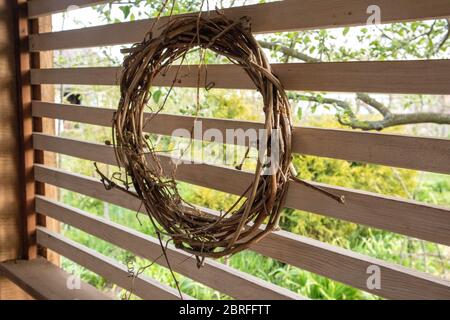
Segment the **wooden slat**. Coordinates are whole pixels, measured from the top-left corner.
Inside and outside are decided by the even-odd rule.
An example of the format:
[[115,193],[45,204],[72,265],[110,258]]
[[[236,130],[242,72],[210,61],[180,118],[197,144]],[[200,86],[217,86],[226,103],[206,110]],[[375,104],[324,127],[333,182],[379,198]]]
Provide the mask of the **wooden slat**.
[[[197,269],[196,260],[193,256],[175,248],[173,245],[169,245],[167,251],[168,258],[173,270],[228,295],[238,299],[301,299],[303,298],[286,289],[277,286],[213,260],[207,260],[201,270]],[[166,261],[160,256],[162,251],[158,240],[145,234],[140,233],[134,230],[92,215],[45,198],[39,197],[36,203],[38,211],[89,233],[102,239],[134,253],[151,261],[157,260],[159,265],[167,266]]]
[[[243,16],[251,16],[252,31],[256,33],[263,33],[347,26],[362,25],[366,24],[369,17],[367,10],[369,6],[374,4],[372,0],[301,0],[297,1],[285,1],[239,7],[223,10],[229,18],[237,19]],[[30,41],[31,49],[37,51],[123,44],[141,41],[145,34],[153,23],[153,19],[92,27],[75,30],[57,32],[31,36]],[[434,18],[442,18],[450,16],[450,6],[448,0],[430,0],[426,1],[418,0],[379,0],[375,3],[381,8],[381,19],[382,23],[429,19]],[[165,23],[166,19],[162,18],[161,24]]]
[[0,271],[25,291],[35,298],[43,300],[111,300],[112,298],[96,289],[87,283],[81,282],[81,288],[76,290],[71,290],[67,288],[68,279],[71,275],[42,258],[35,258],[37,259],[27,261],[23,260],[12,261],[0,263]]
[[[114,283],[140,297],[147,300],[176,300],[180,299],[178,291],[172,288],[142,274],[132,279],[129,274],[127,267],[114,260],[63,236],[46,228],[39,226],[37,229],[37,243],[45,247],[52,250]],[[193,300],[188,296],[183,294],[183,300]]]
[[32,0],[28,2],[28,18],[36,18],[42,16],[53,14],[65,11],[72,6],[76,6],[80,8],[91,6],[104,3],[110,2],[113,0]]
[[[280,231],[272,235],[272,241],[262,241],[255,245],[252,249],[264,255],[273,257],[281,261],[339,281],[356,287],[362,290],[390,299],[450,299],[450,282],[399,266],[333,246],[315,240],[297,236],[284,231]],[[381,290],[367,290],[368,270],[372,265],[380,268]]]
[[[444,139],[436,139],[397,135],[343,130],[300,127],[295,127],[293,131],[292,146],[294,152],[302,154],[361,162],[371,163],[410,169],[450,174],[450,162],[448,158],[450,151],[450,140]],[[209,129],[220,130],[225,138],[227,129],[237,130],[262,129],[264,124],[255,122],[218,119],[163,114],[159,113],[145,128],[145,131],[170,136],[177,129],[184,129],[191,131],[196,120],[201,122],[202,134]],[[33,101],[33,116],[64,120],[111,127],[114,109],[88,107],[39,101]],[[147,119],[153,115],[148,113],[144,115]]]
[[[450,283],[425,274],[356,253],[284,231],[279,231],[270,234],[259,243],[254,245],[251,249],[261,254],[353,286],[368,292],[388,298],[396,299],[443,299],[450,296]],[[101,218],[92,215],[44,197],[38,197],[37,202],[37,210],[106,240],[121,246],[127,246],[131,251],[136,250],[145,253],[152,252],[148,247],[148,236],[145,236],[143,241],[139,233]],[[120,205],[135,211],[140,205],[138,200],[115,190],[109,193],[104,190],[96,194],[100,197],[111,197],[112,192],[115,204]],[[368,276],[366,272],[369,266],[380,266],[382,286],[381,290],[371,290],[367,288],[366,282]],[[79,184],[79,188],[92,191],[100,183],[92,181]],[[201,273],[208,270],[195,271]],[[194,264],[193,260],[186,263]],[[244,291],[249,289],[240,287]],[[207,213],[213,212],[210,209]]]
[[[313,183],[337,195],[344,195],[346,199],[345,204],[340,204],[318,192],[297,183],[291,183],[285,206],[297,209],[320,214],[398,233],[446,245],[450,245],[450,210],[446,208],[362,191],[316,183]],[[253,180],[253,173],[235,170],[230,168],[205,164],[183,164],[178,166],[177,173],[177,179],[182,181],[241,196]],[[104,145],[39,134],[34,134],[34,148],[65,154],[89,160],[115,165],[115,157],[112,147]],[[160,155],[165,171],[171,173],[173,159],[167,156]]]
[[[450,60],[421,60],[417,61],[390,61],[356,62],[308,63],[272,64],[273,70],[287,90],[342,92],[356,92],[414,94],[450,94],[450,86],[446,85],[450,82]],[[31,70],[31,80],[33,84],[66,84],[89,85],[116,85],[120,77],[121,67],[96,67],[94,68],[36,69]],[[233,64],[223,64],[221,65],[208,65],[207,72],[207,82],[214,82],[215,88],[230,89],[255,89],[254,84],[242,68]],[[175,87],[198,87],[198,66],[183,66],[179,72],[182,77],[175,82]],[[172,68],[164,75],[160,75],[155,78],[154,86],[171,86],[179,68]],[[200,83],[204,83],[205,72],[203,67],[202,78]]]

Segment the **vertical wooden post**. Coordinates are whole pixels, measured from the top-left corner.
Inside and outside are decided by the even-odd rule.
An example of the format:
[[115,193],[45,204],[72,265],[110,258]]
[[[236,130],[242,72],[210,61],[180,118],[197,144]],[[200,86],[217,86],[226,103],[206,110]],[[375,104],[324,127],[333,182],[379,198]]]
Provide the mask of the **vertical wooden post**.
[[36,232],[37,215],[34,209],[34,204],[36,189],[33,173],[34,153],[32,142],[33,122],[31,107],[32,96],[32,92],[30,80],[31,56],[29,52],[28,40],[29,30],[29,22],[27,16],[27,0],[17,0],[16,5],[17,21],[18,25],[17,36],[17,46],[16,50],[19,54],[19,59],[17,59],[17,96],[19,118],[20,146],[21,173],[20,177],[22,188],[21,197],[22,203],[23,247],[22,258],[27,259],[34,259],[37,255]]
[[[47,52],[31,53],[30,57],[31,61],[31,68],[49,68],[53,66],[53,52]],[[54,101],[54,88],[50,85],[32,85],[32,100]],[[31,34],[38,33],[48,32],[52,31],[52,20],[51,16],[45,16],[31,20]],[[33,118],[33,132],[44,132],[48,134],[55,134],[55,120],[51,119]],[[35,157],[34,162],[44,164],[51,166],[56,166],[56,154],[46,152],[39,150],[35,150]],[[43,195],[50,198],[57,198],[57,191],[56,187],[42,183],[36,183],[36,194]],[[45,226],[51,230],[55,231],[59,231],[59,222],[38,213],[37,218],[38,225]],[[59,255],[44,248],[38,248],[38,253],[46,258],[54,264],[59,264]]]
[[[0,261],[4,261],[23,257],[24,240],[22,224],[23,201],[22,192],[24,188],[23,179],[17,178],[25,176],[22,171],[23,156],[19,152],[21,145],[22,120],[18,113],[18,90],[20,90],[17,79],[20,75],[17,68],[19,64],[18,27],[18,15],[16,1],[6,0],[0,0],[0,45],[2,49],[0,53],[0,80],[1,84],[0,89],[0,174],[1,178],[0,185]],[[9,299],[27,299],[31,297],[13,283],[4,277],[0,276],[0,300]]]
[[[49,100],[53,98],[52,88],[46,88],[45,90],[40,86],[32,86],[30,80],[30,68],[50,67],[52,63],[52,53],[30,53],[29,49],[28,38],[29,34],[51,31],[51,16],[29,20],[27,17],[27,0],[17,0],[17,20],[18,26],[17,37],[19,46],[16,48],[19,55],[17,68],[18,72],[18,91],[19,118],[21,122],[19,125],[21,134],[20,139],[22,142],[20,150],[21,154],[21,163],[22,173],[21,177],[22,185],[23,241],[23,252],[22,257],[26,259],[33,259],[37,256],[38,252],[35,233],[37,224],[46,226],[47,222],[45,216],[36,214],[35,209],[35,194],[45,195],[49,188],[42,183],[36,183],[34,178],[33,169],[34,163],[46,163],[46,154],[42,151],[37,151],[33,149],[32,140],[32,132],[41,132],[54,133],[54,120],[49,120],[45,121],[41,118],[33,118],[31,109],[32,105],[32,100],[41,100],[43,97]],[[41,250],[40,254],[46,257],[46,250]]]

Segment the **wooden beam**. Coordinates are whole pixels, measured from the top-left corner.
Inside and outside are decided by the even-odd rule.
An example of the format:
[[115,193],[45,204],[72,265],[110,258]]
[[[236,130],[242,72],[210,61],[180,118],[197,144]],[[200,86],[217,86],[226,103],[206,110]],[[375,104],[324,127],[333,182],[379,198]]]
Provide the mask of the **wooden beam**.
[[[179,300],[180,298],[177,290],[172,288],[142,274],[135,277],[131,276],[126,266],[114,260],[63,236],[44,227],[38,226],[37,233],[37,240],[39,245],[52,250],[99,275],[105,278],[113,283],[146,300]],[[183,295],[183,300],[194,300],[189,295]]]
[[28,2],[28,14],[29,18],[35,18],[47,15],[58,13],[65,11],[70,7],[74,8],[78,7],[81,8],[89,6],[93,6],[99,4],[108,3],[114,0],[32,0]]
[[80,282],[81,288],[76,290],[71,290],[67,287],[68,279],[72,275],[55,266],[46,260],[40,257],[31,261],[27,260],[17,260],[0,263],[0,273],[6,276],[28,293],[36,299],[43,300],[111,300],[111,297],[99,291],[87,283]]
[[[0,196],[0,262],[21,257],[24,243],[22,235],[22,211],[23,207],[21,194],[23,189],[22,164],[21,166],[22,155],[19,151],[21,144],[21,131],[22,119],[18,111],[18,92],[20,88],[17,80],[20,75],[17,68],[19,56],[18,37],[18,11],[14,1],[0,0],[0,18],[2,22],[0,26],[0,65],[0,79],[1,83],[0,92]],[[0,279],[1,284],[0,289],[0,295],[7,295],[11,297],[14,287],[7,285],[5,279]],[[6,292],[9,286],[11,289]]]
[[[308,63],[272,64],[273,70],[282,83],[286,90],[303,91],[350,92],[417,94],[450,94],[450,86],[446,85],[450,82],[450,60],[422,60],[418,61],[390,61],[356,62]],[[93,68],[46,69],[31,71],[32,84],[65,84],[88,85],[117,85],[121,75],[121,67],[95,67]],[[200,83],[213,82],[216,89],[255,89],[253,82],[240,66],[228,64],[207,66],[207,80],[203,79],[206,75],[205,68],[202,68]],[[179,74],[184,75],[175,81],[174,87],[193,88],[198,87],[198,66],[185,66],[180,68]],[[155,79],[153,85],[169,87],[173,84],[178,68],[171,68],[167,73],[158,75]]]
[[[450,174],[450,161],[447,161],[450,153],[450,140],[446,139],[428,138],[409,136],[345,130],[304,127],[294,127],[292,141],[292,148],[295,153],[360,162],[370,163],[439,173]],[[153,119],[143,128],[147,132],[171,136],[176,129],[187,129],[190,133],[195,121],[201,122],[202,133],[200,138],[204,139],[204,132],[211,129],[219,130],[226,138],[226,131],[241,129],[245,131],[251,129],[257,130],[265,128],[263,124],[256,122],[184,116],[159,113],[158,115],[146,113],[144,119]],[[110,108],[98,108],[38,101],[33,101],[33,115],[36,116],[111,127],[114,109]]]
[[[394,232],[446,245],[450,245],[450,210],[446,208],[408,200],[362,191],[316,183],[312,183],[323,188],[336,195],[344,195],[346,200],[345,204],[340,204],[318,192],[295,182],[291,182],[286,200],[286,207],[302,210]],[[204,164],[180,164],[177,168],[176,179],[182,181],[236,195],[242,195],[253,180],[253,172],[240,171],[227,167]],[[35,134],[34,139],[34,145],[36,149],[43,149],[93,161],[116,165],[116,161],[113,148],[109,146],[63,138],[53,137]],[[36,174],[37,180],[54,184],[63,181],[71,187],[75,184],[65,180],[70,179],[79,180],[75,174],[70,177],[61,170],[37,166],[34,170],[43,174]],[[168,156],[160,155],[160,160],[166,173],[173,169],[172,165],[177,160]]]
[[35,181],[33,176],[34,154],[32,143],[33,121],[31,108],[32,92],[30,80],[31,58],[28,46],[28,37],[30,33],[27,15],[26,4],[27,0],[17,0],[17,4],[16,11],[18,15],[18,34],[17,39],[19,58],[17,62],[18,78],[18,106],[20,129],[20,145],[19,149],[21,154],[21,172],[20,179],[22,186],[21,197],[23,218],[22,219],[23,229],[22,233],[23,237],[23,252],[22,257],[25,259],[33,259],[37,257],[37,248],[35,236],[36,224],[37,216],[34,210],[34,198],[36,191]]
[[[53,67],[53,52],[36,52],[30,54],[30,60],[32,68],[49,68]],[[30,20],[30,34],[36,34],[52,31],[52,16],[47,16]],[[32,84],[31,91],[32,99],[54,101],[54,92],[53,87],[39,84]],[[52,119],[45,119],[33,116],[33,131],[38,132],[43,132],[51,134],[55,134],[55,121]],[[43,164],[56,165],[56,155],[47,153],[41,150],[34,150],[34,162]],[[57,191],[54,187],[36,182],[35,193],[52,197],[57,199]],[[56,221],[48,220],[42,215],[37,215],[37,225],[47,226],[53,230],[58,231],[60,227]],[[38,248],[40,257],[41,255],[56,265],[60,264],[59,256],[51,252],[47,252],[46,248]]]
[[[311,29],[330,28],[346,26],[365,25],[370,15],[367,11],[369,7],[374,4],[372,0],[300,0],[296,1],[282,1],[231,8],[223,10],[227,16],[236,20],[244,16],[251,17],[252,30],[256,33],[267,33]],[[141,41],[153,23],[152,19],[121,23],[37,35],[30,37],[31,50],[39,51],[125,44]],[[418,0],[379,0],[375,3],[381,8],[381,23],[387,23],[450,17],[450,8],[448,0],[430,0],[426,1]],[[162,18],[160,23],[165,24],[167,18]]]
[[[45,224],[45,217],[38,217],[33,210],[35,193],[45,194],[45,185],[35,183],[32,172],[34,163],[44,163],[45,155],[43,151],[34,152],[32,145],[32,131],[54,133],[54,130],[44,130],[45,127],[54,129],[53,120],[45,122],[40,118],[33,118],[31,100],[44,98],[49,100],[53,97],[52,90],[45,90],[40,84],[32,85],[30,81],[30,68],[52,67],[52,53],[29,53],[28,38],[30,34],[51,31],[51,17],[47,17],[39,19],[28,20],[27,11],[27,0],[17,0],[15,10],[17,14],[17,53],[18,57],[16,69],[17,69],[17,95],[20,133],[20,144],[19,148],[21,155],[20,163],[21,167],[20,179],[22,186],[21,197],[23,218],[22,217],[23,230],[21,233],[23,236],[23,258],[32,259],[37,256],[37,247],[35,241],[35,231],[37,220],[40,219],[39,223]],[[42,254],[47,255],[43,251]]]

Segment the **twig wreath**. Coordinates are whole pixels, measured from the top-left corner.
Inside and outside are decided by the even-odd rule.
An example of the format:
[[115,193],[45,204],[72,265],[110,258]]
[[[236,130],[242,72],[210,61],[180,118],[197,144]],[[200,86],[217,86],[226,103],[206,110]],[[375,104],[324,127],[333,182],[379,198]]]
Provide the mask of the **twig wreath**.
[[[291,161],[292,121],[290,111],[290,104],[282,84],[274,74],[266,56],[251,32],[247,17],[234,22],[218,12],[213,17],[198,15],[186,15],[171,18],[160,30],[157,37],[150,32],[141,43],[136,44],[130,49],[123,63],[123,73],[120,81],[121,99],[113,120],[113,145],[119,166],[125,171],[135,189],[135,193],[128,190],[128,185],[120,186],[99,172],[106,187],[111,188],[115,187],[132,194],[142,201],[147,213],[158,232],[170,236],[176,247],[196,256],[200,267],[205,257],[218,258],[234,254],[247,248],[278,227],[281,211],[284,206],[290,180],[305,183],[296,178]],[[179,70],[187,53],[194,49],[210,50],[242,68],[250,78],[261,95],[264,103],[266,141],[259,141],[258,149],[264,144],[267,152],[270,152],[272,140],[278,138],[279,151],[277,160],[279,165],[269,175],[263,175],[264,165],[258,158],[253,181],[235,204],[227,211],[218,215],[212,215],[204,212],[183,200],[178,191],[175,175],[169,176],[164,171],[157,153],[144,134],[143,129],[148,123],[144,119],[144,111],[151,97],[150,90],[156,77],[164,75],[170,67]],[[172,87],[180,80],[178,70]],[[205,82],[205,89],[211,86]],[[181,60],[180,64],[173,63]]]

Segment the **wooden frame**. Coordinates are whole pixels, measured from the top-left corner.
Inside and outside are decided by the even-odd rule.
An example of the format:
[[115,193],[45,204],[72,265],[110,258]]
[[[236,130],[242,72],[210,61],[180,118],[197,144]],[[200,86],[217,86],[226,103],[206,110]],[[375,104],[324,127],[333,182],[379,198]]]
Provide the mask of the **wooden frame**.
[[[154,19],[54,32],[46,26],[42,17],[65,10],[70,4],[82,7],[109,2],[104,0],[16,0],[17,8],[18,69],[21,133],[24,257],[33,261],[19,263],[15,271],[13,262],[0,264],[0,269],[39,298],[55,298],[64,294],[60,291],[53,292],[48,284],[40,291],[34,278],[29,276],[41,271],[49,283],[53,271],[60,286],[68,275],[35,257],[46,254],[46,248],[55,251],[124,287],[129,285],[126,267],[53,231],[46,223],[52,219],[71,225],[149,260],[155,260],[160,252],[159,241],[135,231],[55,201],[47,187],[62,188],[136,211],[140,211],[140,203],[134,198],[117,190],[107,192],[98,180],[58,169],[45,158],[49,152],[115,165],[113,150],[110,146],[53,136],[53,132],[46,132],[46,121],[58,119],[109,127],[113,110],[53,103],[52,98],[43,92],[46,84],[117,85],[121,68],[98,68],[52,69],[46,51],[122,44],[139,41]],[[386,298],[419,299],[450,299],[450,283],[429,275],[284,231],[276,231],[250,250]],[[423,61],[407,61],[274,64],[273,69],[288,90],[395,93],[450,94],[450,60],[427,60]],[[450,246],[450,208],[390,197],[368,192],[314,183],[327,190],[346,197],[346,205],[340,205],[302,185],[291,184],[286,203],[288,207],[328,216]],[[293,148],[296,153],[450,174],[450,140],[310,128],[294,128]],[[261,33],[361,25],[367,22],[367,7],[373,2],[369,0],[325,0],[309,1],[286,0],[276,2],[226,9],[226,13],[232,17],[250,16],[254,33]],[[175,261],[174,270],[230,296],[241,299],[305,299],[297,294],[209,259],[200,273],[191,258],[184,252],[168,246],[168,255]],[[252,178],[252,173],[210,164],[198,164],[190,166],[180,166],[176,177],[181,181],[237,195],[241,194]],[[381,0],[377,3],[383,9],[382,23],[450,17],[449,0]],[[215,88],[232,89],[254,89],[243,71],[232,65],[209,65],[208,80],[215,82]],[[178,299],[177,291],[141,275],[136,280],[136,293],[143,298]],[[170,135],[174,129],[193,127],[194,117],[160,114],[157,121],[145,130],[160,135]],[[223,132],[229,128],[261,128],[261,123],[200,118],[204,129],[217,128]],[[383,274],[383,287],[375,292],[366,286],[366,269],[372,265],[379,266]],[[176,87],[197,87],[197,66],[182,67],[183,78],[176,82]],[[156,79],[156,86],[172,86],[174,70],[170,70],[167,74]],[[104,297],[88,286],[84,297]],[[161,159],[166,169],[173,159],[162,155]],[[200,207],[205,214],[216,215],[220,213]],[[43,249],[38,253],[37,242]],[[344,148],[334,147],[344,144]]]
[[[39,84],[32,84],[30,80],[30,68],[43,68],[53,66],[52,53],[30,53],[28,43],[29,34],[36,34],[51,31],[51,17],[38,18],[29,20],[27,10],[28,0],[17,0],[16,17],[18,26],[17,33],[17,50],[19,57],[16,68],[18,83],[18,112],[21,119],[20,128],[21,135],[20,140],[20,146],[22,173],[21,181],[22,181],[23,227],[23,259],[33,259],[37,257],[38,249],[36,243],[36,224],[47,225],[47,221],[45,215],[37,215],[34,210],[34,200],[36,194],[56,196],[56,189],[52,189],[44,184],[35,182],[33,175],[33,164],[38,163],[54,163],[55,156],[47,155],[41,150],[35,150],[32,145],[32,131],[54,133],[54,120],[46,121],[41,118],[32,116],[32,99],[53,99],[53,93],[51,88],[45,88]],[[49,259],[56,264],[60,263],[57,256],[53,255]],[[43,248],[39,254],[47,257],[47,251]],[[59,227],[54,223],[50,226],[55,230]]]
[[17,0],[18,24],[18,38],[20,57],[17,67],[18,73],[19,88],[18,93],[19,113],[22,125],[21,130],[22,134],[21,139],[22,143],[20,149],[22,156],[21,165],[22,163],[22,175],[21,179],[23,187],[22,195],[23,211],[23,258],[28,259],[34,259],[37,255],[37,247],[35,235],[37,216],[34,209],[34,199],[36,191],[36,185],[33,177],[34,151],[32,144],[33,121],[31,109],[32,91],[29,73],[33,63],[31,62],[32,58],[31,54],[29,53],[27,40],[30,32],[26,6],[27,0]]

